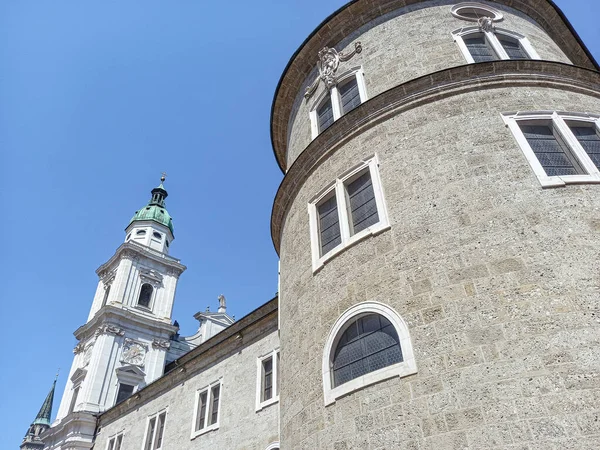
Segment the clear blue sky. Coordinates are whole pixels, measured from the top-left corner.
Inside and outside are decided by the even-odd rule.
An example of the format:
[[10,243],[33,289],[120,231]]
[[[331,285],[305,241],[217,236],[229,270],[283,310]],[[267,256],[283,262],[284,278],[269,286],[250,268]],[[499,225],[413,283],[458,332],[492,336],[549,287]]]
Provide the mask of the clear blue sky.
[[[16,448],[41,405],[59,366],[61,371],[54,408],[56,413],[72,360],[73,331],[85,322],[97,283],[96,268],[111,256],[124,238],[124,228],[135,211],[145,204],[162,171],[167,171],[168,208],[174,219],[176,239],[170,252],[188,266],[179,283],[174,314],[186,335],[196,331],[193,314],[209,305],[215,310],[219,293],[227,295],[229,312],[239,318],[271,298],[277,290],[277,258],[270,240],[269,222],[272,201],[282,176],[273,157],[269,137],[269,115],[272,96],[282,70],[296,48],[325,17],[344,4],[344,0],[166,1],[145,0],[84,2],[55,0],[46,2],[7,0],[0,3],[0,161],[2,170],[3,240],[2,326],[0,336],[6,355],[0,365],[0,449]],[[600,59],[599,0],[556,0],[596,57]]]

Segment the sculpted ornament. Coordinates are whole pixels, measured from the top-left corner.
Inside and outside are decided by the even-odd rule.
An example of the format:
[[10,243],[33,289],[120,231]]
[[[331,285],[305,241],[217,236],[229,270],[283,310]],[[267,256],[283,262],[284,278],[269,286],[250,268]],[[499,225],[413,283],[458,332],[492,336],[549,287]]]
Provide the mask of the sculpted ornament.
[[152,343],[153,348],[158,349],[163,349],[168,350],[170,347],[170,342],[166,340],[162,340],[154,339]]
[[75,354],[79,354],[84,348],[84,344],[80,342],[74,347],[73,352]]
[[124,336],[124,331],[118,327],[110,325],[104,324],[98,327],[95,332],[95,335],[98,336],[102,334],[112,334],[116,336]]
[[133,365],[142,366],[144,365],[145,356],[147,351],[147,346],[139,342],[129,339],[125,339],[122,355],[122,362]]
[[493,32],[495,28],[493,19],[489,17],[481,17],[478,21],[479,28],[483,31],[486,32]]
[[319,73],[319,77],[309,86],[306,89],[304,96],[306,99],[310,98],[317,88],[321,80],[329,90],[337,83],[336,74],[340,62],[344,62],[349,60],[356,54],[361,53],[362,49],[362,46],[360,42],[355,42],[355,48],[349,53],[345,53],[339,52],[334,48],[325,47],[319,51],[318,55],[319,59],[317,65]]

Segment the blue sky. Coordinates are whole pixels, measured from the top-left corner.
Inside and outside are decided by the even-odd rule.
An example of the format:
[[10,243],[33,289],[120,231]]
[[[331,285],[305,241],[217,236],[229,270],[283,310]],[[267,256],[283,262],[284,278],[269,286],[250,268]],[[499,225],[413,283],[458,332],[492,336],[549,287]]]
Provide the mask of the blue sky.
[[[0,372],[0,409],[0,448],[16,448],[45,397],[58,366],[61,370],[54,409],[56,413],[72,359],[73,331],[85,322],[97,283],[96,268],[111,256],[125,237],[123,230],[134,212],[148,201],[150,189],[158,184],[161,171],[167,171],[168,208],[174,220],[176,238],[170,252],[188,266],[179,283],[174,315],[182,327],[182,334],[192,334],[197,327],[192,315],[210,305],[214,311],[220,292],[228,298],[229,312],[239,318],[274,296],[277,289],[277,257],[270,241],[269,224],[272,200],[282,176],[273,157],[269,137],[269,115],[272,96],[282,70],[295,49],[324,18],[346,2],[339,0],[266,0],[224,2],[143,0],[88,2],[55,0],[48,2],[6,0],[0,3],[0,159],[2,178],[4,256],[0,262],[3,276],[1,341],[7,353]],[[556,0],[596,58],[600,59],[600,30],[597,25],[600,3],[596,0]]]

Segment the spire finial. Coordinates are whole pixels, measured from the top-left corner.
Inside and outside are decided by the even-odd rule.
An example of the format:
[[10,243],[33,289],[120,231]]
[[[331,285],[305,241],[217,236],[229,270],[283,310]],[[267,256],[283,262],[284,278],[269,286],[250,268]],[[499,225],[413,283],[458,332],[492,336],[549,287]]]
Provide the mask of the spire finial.
[[161,181],[162,182],[164,182],[166,180],[167,174],[166,172],[162,172]]
[[55,378],[55,382],[56,382],[59,376],[60,370],[60,368],[58,368],[57,371]]

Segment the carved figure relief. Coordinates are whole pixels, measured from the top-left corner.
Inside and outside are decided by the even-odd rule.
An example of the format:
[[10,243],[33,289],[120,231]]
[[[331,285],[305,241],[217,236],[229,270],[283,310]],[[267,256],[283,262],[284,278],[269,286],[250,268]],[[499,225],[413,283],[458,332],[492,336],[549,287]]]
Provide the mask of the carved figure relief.
[[116,336],[122,336],[125,334],[123,330],[118,327],[106,324],[101,324],[96,330],[94,335],[98,336],[102,334],[112,334]]
[[129,339],[125,339],[125,342],[123,348],[121,361],[128,364],[139,366],[143,366],[147,350],[147,346],[145,344]]
[[481,17],[478,21],[479,28],[483,31],[488,32],[493,32],[495,28],[493,19],[489,17]]
[[153,269],[147,268],[140,268],[140,277],[144,282],[148,282],[156,286],[162,285],[163,276],[157,271]]
[[166,340],[164,340],[154,339],[152,343],[153,348],[158,349],[164,349],[166,350],[170,348],[170,342]]
[[344,62],[349,60],[355,55],[362,52],[362,46],[360,42],[355,42],[354,46],[355,48],[349,53],[345,53],[339,52],[334,48],[325,47],[319,51],[318,55],[319,59],[317,63],[317,67],[319,72],[319,76],[311,85],[307,87],[304,96],[308,100],[316,90],[321,80],[329,90],[330,89],[337,84],[336,73],[339,67],[340,62]]

